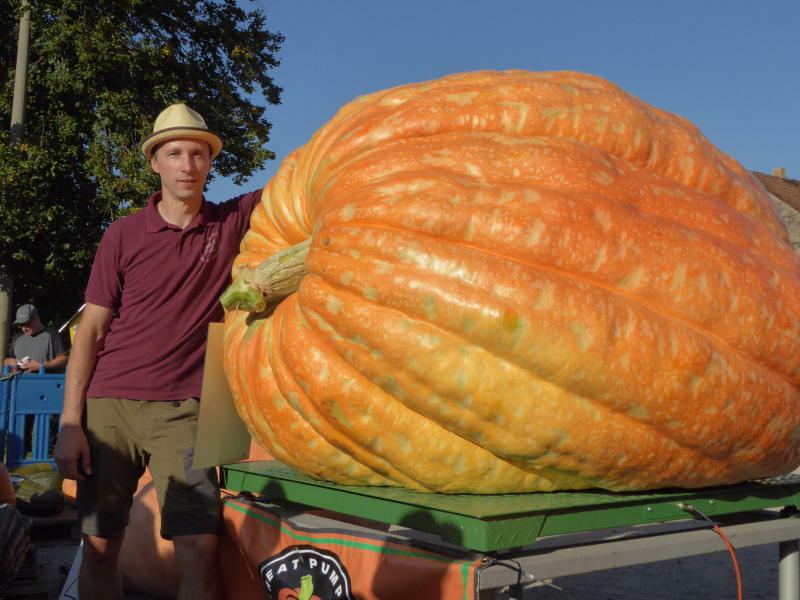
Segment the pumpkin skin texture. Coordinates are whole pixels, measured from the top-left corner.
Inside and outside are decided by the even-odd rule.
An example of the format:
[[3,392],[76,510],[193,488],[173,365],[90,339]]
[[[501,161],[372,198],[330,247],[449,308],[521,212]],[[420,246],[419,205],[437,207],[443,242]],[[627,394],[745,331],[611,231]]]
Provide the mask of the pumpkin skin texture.
[[764,189],[741,165],[714,147],[690,122],[640,101],[603,79],[579,73],[471,72],[362,96],[342,108],[307,144],[290,155],[265,190],[234,266],[234,275],[311,236],[303,282],[268,318],[233,309],[226,314],[226,371],[239,412],[252,434],[277,459],[310,476],[344,484],[401,486],[420,491],[455,493],[508,493],[598,487],[618,491],[720,485],[787,472],[799,464],[800,263]]

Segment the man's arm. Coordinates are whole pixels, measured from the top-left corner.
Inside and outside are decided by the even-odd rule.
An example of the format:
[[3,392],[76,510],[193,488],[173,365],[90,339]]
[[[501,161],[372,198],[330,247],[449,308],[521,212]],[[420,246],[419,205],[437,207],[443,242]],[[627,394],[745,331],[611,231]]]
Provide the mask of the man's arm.
[[68,359],[68,353],[57,354],[51,361],[46,361],[43,366],[44,366],[46,371],[55,370],[62,370],[67,367]]
[[97,353],[102,348],[113,314],[111,309],[87,303],[81,316],[69,361],[65,385],[63,410],[61,415],[59,436],[54,452],[54,457],[63,476],[70,479],[85,480],[84,474],[91,474],[88,443],[81,424],[85,406],[86,392],[96,363]]
[[63,353],[57,355],[52,359],[43,363],[33,360],[22,366],[21,368],[24,372],[33,373],[38,373],[42,365],[46,371],[62,370],[67,366],[68,360],[68,353]]

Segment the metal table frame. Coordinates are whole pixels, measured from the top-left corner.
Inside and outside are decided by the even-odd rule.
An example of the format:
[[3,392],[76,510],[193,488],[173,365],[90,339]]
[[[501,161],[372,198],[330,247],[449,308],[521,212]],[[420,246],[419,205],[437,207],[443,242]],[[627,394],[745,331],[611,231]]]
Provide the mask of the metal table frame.
[[[548,581],[562,577],[726,551],[725,543],[700,520],[627,527],[622,530],[613,529],[585,534],[570,534],[542,539],[532,548],[498,554],[481,573],[479,581],[482,600],[494,599],[494,590],[507,586],[512,589],[511,598],[522,598],[522,587],[533,580]],[[750,513],[740,513],[716,519],[736,549],[777,543],[779,550],[779,600],[799,600],[800,594],[800,519],[793,515],[782,515],[776,511],[758,511]],[[516,572],[508,566],[515,566]]]
[[478,578],[481,600],[493,598],[496,590],[509,586],[512,598],[521,596],[524,584],[566,576],[726,550],[724,542],[709,528],[706,520],[693,518],[687,510],[688,504],[719,524],[736,548],[779,543],[780,600],[800,600],[800,490],[800,476],[792,475],[729,486],[691,490],[667,490],[646,493],[570,492],[485,496],[426,494],[391,488],[341,486],[310,479],[272,460],[222,465],[223,488],[257,494],[267,502],[299,504],[390,525],[394,534],[406,537],[411,542],[433,543],[441,547],[480,556],[484,564]]

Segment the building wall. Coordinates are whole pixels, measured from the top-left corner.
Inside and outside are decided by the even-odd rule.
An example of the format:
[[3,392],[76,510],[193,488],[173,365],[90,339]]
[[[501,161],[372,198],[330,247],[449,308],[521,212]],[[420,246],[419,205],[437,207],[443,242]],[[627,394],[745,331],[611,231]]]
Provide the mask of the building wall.
[[786,225],[789,232],[789,239],[796,253],[800,253],[800,212],[791,207],[779,199],[775,195],[770,194],[776,206],[778,214]]

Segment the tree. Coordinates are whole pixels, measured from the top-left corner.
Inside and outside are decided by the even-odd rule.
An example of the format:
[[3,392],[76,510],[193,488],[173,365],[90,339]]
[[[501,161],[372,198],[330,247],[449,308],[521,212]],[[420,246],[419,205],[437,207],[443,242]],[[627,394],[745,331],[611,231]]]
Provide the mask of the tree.
[[[22,144],[10,144],[7,127],[0,135],[0,265],[5,265],[14,279],[14,305],[34,301],[48,320],[60,325],[79,307],[96,245],[109,222],[142,206],[158,183],[141,153],[140,142],[151,130],[155,115],[168,104],[183,101],[202,114],[209,127],[222,135],[226,145],[215,163],[215,171],[240,183],[275,156],[266,147],[271,126],[266,118],[267,106],[279,104],[281,90],[267,73],[279,64],[276,57],[284,36],[267,31],[264,12],[240,8],[234,0],[176,0],[166,3],[155,0],[31,0],[31,39],[26,128]],[[0,118],[10,125],[16,50],[16,34],[0,38],[0,68],[5,75],[0,98]],[[20,14],[19,0],[0,0],[0,30],[16,33]]]

